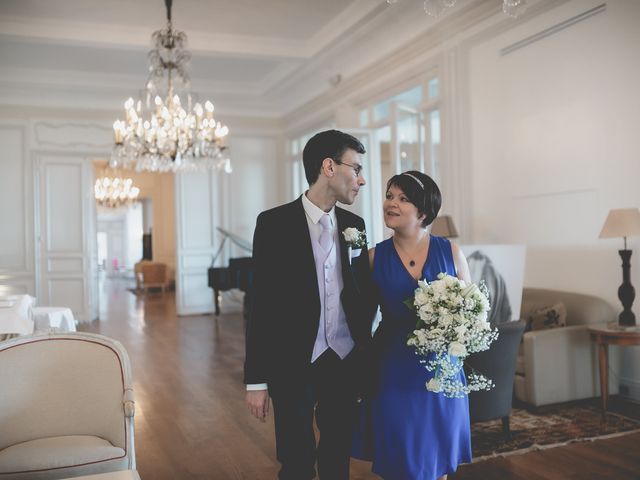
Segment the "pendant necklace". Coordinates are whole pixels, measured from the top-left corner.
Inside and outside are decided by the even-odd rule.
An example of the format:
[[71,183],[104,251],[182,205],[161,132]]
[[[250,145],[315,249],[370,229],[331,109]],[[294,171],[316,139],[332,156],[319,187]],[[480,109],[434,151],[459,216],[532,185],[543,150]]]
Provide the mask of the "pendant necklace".
[[[403,253],[409,257],[413,256],[414,255],[409,255],[406,250],[403,249],[398,243],[394,241],[394,243]],[[412,259],[410,257],[409,261],[409,265],[410,267],[414,267],[417,263]],[[418,243],[418,245],[415,250],[414,253],[416,253],[420,248],[420,243],[422,242],[422,238]]]

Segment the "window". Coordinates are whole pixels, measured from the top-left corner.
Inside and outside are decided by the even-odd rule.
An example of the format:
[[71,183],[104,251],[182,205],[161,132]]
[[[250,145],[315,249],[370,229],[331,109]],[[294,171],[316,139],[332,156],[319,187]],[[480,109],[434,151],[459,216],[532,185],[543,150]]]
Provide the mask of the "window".
[[369,123],[369,112],[368,108],[366,108],[359,111],[359,123],[361,127],[367,127]]
[[[386,99],[375,104],[373,110],[374,122],[378,122],[385,119],[389,118],[390,114],[391,106],[393,102],[403,105],[412,107],[416,107],[420,105],[422,101],[422,86],[419,85],[408,90],[402,92],[392,97]],[[367,126],[361,124],[362,127]]]
[[408,170],[418,170],[427,173],[438,183],[442,183],[441,172],[442,153],[441,144],[442,139],[441,110],[441,90],[438,76],[431,74],[425,76],[414,85],[393,93],[385,98],[379,98],[358,106],[359,127],[368,129],[371,133],[371,148],[372,152],[368,152],[371,163],[371,172],[367,179],[373,193],[372,221],[367,224],[373,226],[373,240],[378,242],[391,233],[384,226],[381,210],[381,204],[385,194],[386,181],[393,175]]
[[432,78],[428,81],[428,97],[430,100],[435,99],[437,99],[439,95],[439,79],[436,77]]
[[288,155],[288,163],[290,166],[292,195],[291,199],[297,198],[308,189],[308,185],[304,170],[302,158],[302,154],[304,147],[309,139],[318,132],[333,128],[333,125],[325,125],[294,138],[289,140],[287,149]]

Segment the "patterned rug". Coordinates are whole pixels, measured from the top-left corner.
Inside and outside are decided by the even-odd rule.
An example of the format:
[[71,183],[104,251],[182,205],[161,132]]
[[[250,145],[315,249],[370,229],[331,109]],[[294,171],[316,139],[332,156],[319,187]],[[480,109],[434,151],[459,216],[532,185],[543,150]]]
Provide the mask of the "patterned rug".
[[503,437],[501,420],[476,423],[472,425],[472,445],[474,462],[497,456],[504,456],[555,447],[572,443],[629,434],[640,431],[640,421],[615,413],[607,413],[606,419],[602,419],[601,411],[598,407],[590,405],[566,405],[555,407],[544,408],[544,412],[536,413],[521,409],[513,409],[511,417],[511,438],[508,442]]

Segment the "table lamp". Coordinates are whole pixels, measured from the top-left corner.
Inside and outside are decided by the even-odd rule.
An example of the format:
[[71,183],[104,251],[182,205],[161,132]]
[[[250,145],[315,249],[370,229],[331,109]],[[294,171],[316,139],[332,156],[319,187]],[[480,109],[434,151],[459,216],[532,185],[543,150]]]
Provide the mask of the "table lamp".
[[450,215],[443,215],[435,218],[431,226],[431,235],[447,238],[454,238],[458,236],[458,232]]
[[624,240],[624,249],[619,251],[622,262],[623,281],[618,290],[618,296],[623,306],[623,310],[619,316],[619,324],[622,326],[635,326],[635,316],[631,309],[635,296],[635,290],[630,280],[630,259],[633,251],[627,249],[627,237],[637,236],[640,235],[640,209],[636,208],[625,208],[623,209],[611,209],[598,238],[607,238],[622,237]]

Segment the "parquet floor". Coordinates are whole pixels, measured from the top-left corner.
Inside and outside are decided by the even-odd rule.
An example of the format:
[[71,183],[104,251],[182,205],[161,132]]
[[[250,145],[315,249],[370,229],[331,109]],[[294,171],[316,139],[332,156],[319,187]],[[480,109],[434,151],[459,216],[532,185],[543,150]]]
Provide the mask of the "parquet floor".
[[[240,314],[224,314],[217,318],[210,315],[182,317],[176,317],[173,293],[150,294],[146,297],[137,297],[125,288],[128,284],[123,280],[104,282],[101,287],[101,320],[81,326],[81,330],[96,332],[118,339],[127,349],[131,359],[136,397],[136,443],[138,470],[143,480],[193,479],[232,480],[274,480],[277,470],[272,421],[263,424],[251,418],[245,409],[242,370],[244,354],[243,326]],[[461,467],[451,480],[484,479],[534,480],[539,479],[640,479],[640,433],[627,436],[495,459]],[[368,463],[352,461],[352,480],[367,480],[380,478],[370,473]]]

